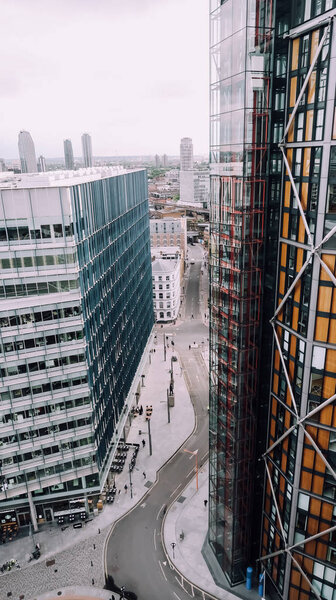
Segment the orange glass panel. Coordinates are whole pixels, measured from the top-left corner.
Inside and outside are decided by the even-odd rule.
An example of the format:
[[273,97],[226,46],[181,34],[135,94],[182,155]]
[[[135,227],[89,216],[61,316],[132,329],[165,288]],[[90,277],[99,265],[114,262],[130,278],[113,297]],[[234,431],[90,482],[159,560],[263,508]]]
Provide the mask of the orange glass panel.
[[306,448],[304,449],[303,458],[303,465],[308,468],[311,469],[313,469],[315,453],[314,451]]
[[[280,273],[279,286],[279,292],[280,294],[284,294],[285,282],[285,274],[282,270]],[[279,302],[280,304],[280,299]]]
[[297,38],[293,41],[292,48],[292,62],[291,69],[293,70],[297,70],[298,68],[299,45],[300,40],[301,39]]
[[296,332],[298,328],[298,326],[299,311],[298,307],[295,307],[294,305],[293,309],[292,320],[292,327]]
[[306,125],[305,140],[308,141],[312,140],[312,136],[313,122],[314,112],[313,110],[309,110],[306,114]]
[[304,243],[305,235],[305,228],[303,220],[301,216],[300,217],[298,235],[298,241],[302,243]]
[[301,475],[301,479],[300,486],[301,488],[306,490],[309,491],[311,490],[312,482],[312,473],[310,473],[306,471],[302,471]]
[[316,71],[313,71],[310,77],[308,85],[308,93],[307,102],[308,104],[312,104],[313,103],[315,98],[316,82]]
[[294,335],[291,335],[290,350],[290,355],[294,357],[295,357],[296,353],[297,339]]
[[290,87],[290,102],[289,106],[292,107],[294,107],[296,100],[296,95],[297,81],[297,77],[293,77],[291,78]]
[[329,504],[330,503],[323,502],[322,505],[322,510],[321,515],[322,513],[322,518],[328,521],[331,521],[333,512],[333,505]]
[[314,475],[313,479],[313,483],[312,490],[315,494],[322,495],[323,490],[323,486],[324,478],[316,475]]
[[331,318],[329,328],[329,333],[328,342],[331,343],[336,344],[336,320]]
[[307,182],[303,182],[301,185],[301,203],[304,210],[308,209],[307,208],[308,187],[308,183]]
[[329,313],[330,311],[332,296],[333,289],[329,287],[320,286],[318,298],[318,311],[325,312]]
[[278,350],[275,350],[274,366],[276,370],[279,370],[280,366],[280,356]]
[[310,60],[310,64],[311,64],[316,53],[318,47],[319,41],[319,36],[320,30],[314,30],[311,36],[311,45]]
[[281,246],[281,266],[286,267],[287,253],[287,244],[282,243]]
[[326,342],[328,337],[328,331],[329,319],[328,319],[324,317],[319,317],[319,315],[316,319],[315,338],[318,341]]
[[336,350],[332,350],[328,349],[326,354],[326,358],[325,369],[330,372],[334,373],[336,369]]
[[301,290],[301,281],[299,280],[296,285],[295,287],[294,294],[294,300],[299,303],[300,302]]
[[283,216],[283,228],[282,235],[284,238],[288,238],[288,229],[289,215],[288,213],[284,213]]
[[[288,136],[288,142],[293,142],[294,140],[294,124],[295,118],[292,122],[288,131],[287,138]],[[291,113],[289,113],[288,118],[289,119],[291,115]]]
[[[335,261],[335,255],[323,254],[322,257],[323,262],[328,266],[332,273],[334,273]],[[324,281],[330,281],[330,277],[329,276],[323,267],[321,265],[320,275],[320,279]]]
[[303,176],[305,177],[309,177],[310,166],[311,152],[311,148],[305,148],[304,153],[303,172]]
[[286,181],[285,184],[285,190],[284,205],[285,207],[289,207],[290,205],[290,196],[291,186],[290,181]]
[[323,382],[323,398],[327,399],[335,394],[336,382],[336,380],[332,377],[325,376]]
[[303,250],[302,248],[298,248],[297,251],[296,266],[296,270],[298,273],[303,264]]

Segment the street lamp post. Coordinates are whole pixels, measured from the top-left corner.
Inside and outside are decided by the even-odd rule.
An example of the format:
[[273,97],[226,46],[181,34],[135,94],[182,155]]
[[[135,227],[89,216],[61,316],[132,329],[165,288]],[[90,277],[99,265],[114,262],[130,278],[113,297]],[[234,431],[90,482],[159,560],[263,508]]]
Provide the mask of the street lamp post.
[[186,452],[190,454],[195,456],[196,460],[196,489],[198,492],[198,458],[197,460],[198,453],[198,449],[197,449],[194,451],[190,451],[186,449],[184,449],[184,452]]
[[170,423],[170,413],[169,398],[169,391],[167,388],[167,403],[168,419],[168,423]]
[[131,500],[133,497],[132,490],[132,486],[131,471],[131,467],[129,464],[129,474],[130,486],[130,490]]
[[163,333],[164,349],[164,361],[166,361],[166,337],[165,333]]
[[152,454],[152,442],[151,437],[150,422],[150,418],[147,419],[148,428],[149,444],[149,451],[150,457]]

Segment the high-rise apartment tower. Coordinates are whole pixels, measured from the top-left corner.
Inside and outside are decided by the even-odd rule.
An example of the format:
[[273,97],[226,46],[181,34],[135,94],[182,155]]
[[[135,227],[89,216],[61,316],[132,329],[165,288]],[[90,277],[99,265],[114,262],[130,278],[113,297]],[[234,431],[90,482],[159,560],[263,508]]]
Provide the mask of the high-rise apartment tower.
[[92,150],[92,141],[91,137],[88,133],[84,133],[81,137],[83,154],[84,167],[92,167],[93,165]]
[[74,159],[72,143],[70,139],[66,139],[65,141],[64,139],[64,152],[65,164],[65,168],[69,170],[74,170]]
[[334,327],[336,271],[336,126],[335,103],[336,63],[335,0],[304,0],[296,4],[289,1],[212,0],[211,5],[211,149],[210,270],[210,456],[209,547],[231,586],[244,580],[247,565],[266,572],[266,592],[277,598],[296,600],[336,598],[336,447],[336,331]]
[[193,168],[193,146],[191,138],[186,137],[181,139],[180,146],[180,167],[181,171],[192,170]]
[[19,134],[18,139],[18,144],[20,160],[22,173],[26,173],[37,172],[37,163],[34,143],[32,139],[31,134],[27,131],[22,130]]

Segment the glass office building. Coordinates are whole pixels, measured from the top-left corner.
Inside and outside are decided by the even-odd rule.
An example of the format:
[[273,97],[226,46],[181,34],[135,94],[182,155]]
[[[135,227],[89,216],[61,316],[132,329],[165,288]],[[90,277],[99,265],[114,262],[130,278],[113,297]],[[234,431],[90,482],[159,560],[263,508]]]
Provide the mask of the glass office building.
[[335,449],[336,340],[334,336],[336,239],[334,226],[336,134],[335,109],[336,64],[335,1],[243,0],[214,0],[210,3],[211,39],[211,234],[210,257],[210,490],[208,543],[231,586],[244,580],[247,565],[266,570],[266,591],[282,599],[336,598],[336,540]]
[[143,363],[154,320],[152,297],[149,222],[146,171],[126,171],[118,167],[84,171],[41,174],[23,178],[10,176],[1,184],[0,233],[0,360],[1,376],[0,407],[2,419],[0,426],[1,463],[0,480],[0,511],[16,509],[20,525],[34,519],[34,504],[39,518],[51,519],[53,510],[70,498],[99,492],[106,479],[143,368]]

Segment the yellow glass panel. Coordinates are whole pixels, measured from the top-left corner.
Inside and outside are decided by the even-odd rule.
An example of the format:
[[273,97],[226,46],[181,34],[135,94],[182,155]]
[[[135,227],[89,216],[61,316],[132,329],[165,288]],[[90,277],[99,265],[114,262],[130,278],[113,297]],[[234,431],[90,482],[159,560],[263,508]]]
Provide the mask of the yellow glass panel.
[[336,344],[336,321],[335,319],[331,319],[330,321],[329,330],[329,335],[328,342],[334,344]]
[[296,353],[296,349],[297,341],[296,337],[293,335],[291,335],[290,350],[290,355],[294,357],[295,357]]
[[319,29],[314,31],[313,32],[311,36],[311,45],[310,60],[310,64],[311,64],[316,53],[319,42],[319,34],[320,30]]
[[308,93],[307,102],[308,104],[312,104],[313,103],[315,98],[316,82],[316,71],[313,71],[310,77],[308,85]]
[[288,149],[287,152],[287,158],[291,171],[292,169],[293,153],[293,149]]
[[311,148],[305,148],[304,152],[303,171],[303,176],[305,177],[309,177],[310,164],[311,154]]
[[314,111],[312,110],[306,112],[306,127],[305,140],[308,141],[312,140],[313,121]]
[[291,69],[293,70],[297,70],[298,68],[299,45],[300,40],[301,39],[297,38],[293,41],[292,50],[292,64]]
[[[321,411],[320,412],[320,423],[329,426],[331,426],[332,420],[333,407],[331,406],[327,406],[326,408]],[[326,448],[329,446],[328,445],[324,447]]]
[[298,307],[294,306],[293,308],[292,319],[292,327],[296,332],[298,328],[298,326],[299,311]]
[[294,301],[300,303],[301,289],[301,281],[299,280],[296,285],[295,287],[294,294]]
[[290,87],[290,102],[289,106],[292,107],[294,107],[296,99],[297,78],[298,77],[293,77],[291,78]]

